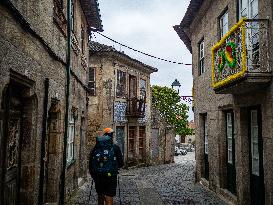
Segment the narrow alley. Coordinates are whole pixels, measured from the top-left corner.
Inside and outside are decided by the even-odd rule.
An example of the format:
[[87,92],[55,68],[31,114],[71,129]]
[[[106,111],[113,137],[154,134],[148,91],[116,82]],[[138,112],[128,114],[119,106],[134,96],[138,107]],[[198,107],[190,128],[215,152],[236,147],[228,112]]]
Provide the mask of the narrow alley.
[[[194,172],[195,166],[194,153],[188,153],[187,155],[175,157],[175,163],[171,164],[147,167],[125,170],[121,171],[119,178],[120,187],[117,188],[117,195],[114,200],[114,204],[116,205],[120,204],[120,200],[121,198],[121,204],[126,205],[164,205],[162,204],[171,205],[182,205],[186,204],[195,205],[222,205],[226,204],[213,193],[205,189],[199,184],[194,184]],[[78,193],[69,204],[85,204],[96,205],[96,194],[94,184],[90,196],[90,189],[92,184],[91,179],[81,187]],[[120,191],[120,198],[119,196],[119,189]]]

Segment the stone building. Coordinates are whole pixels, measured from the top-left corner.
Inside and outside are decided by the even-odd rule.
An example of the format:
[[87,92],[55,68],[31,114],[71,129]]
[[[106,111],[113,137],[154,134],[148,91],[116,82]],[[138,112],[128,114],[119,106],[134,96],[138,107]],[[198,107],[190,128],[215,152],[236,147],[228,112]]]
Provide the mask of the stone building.
[[192,65],[194,92],[194,108],[196,128],[196,137],[197,181],[200,181],[232,204],[260,204],[273,205],[273,200],[273,119],[272,115],[273,109],[272,58],[272,39],[272,22],[273,0],[242,0],[238,1],[224,0],[191,0],[187,11],[180,24],[174,27],[181,39],[192,54]]
[[173,127],[167,124],[167,123],[164,118],[160,116],[159,111],[152,105],[151,121],[152,125],[151,136],[151,164],[165,164],[174,162],[175,142],[175,131]]
[[89,110],[88,133],[88,142],[89,150],[94,146],[95,138],[104,127],[112,127],[115,131],[115,139],[122,151],[127,166],[149,162],[150,152],[151,126],[150,118],[151,114],[150,78],[150,74],[158,70],[130,57],[122,52],[118,51],[112,47],[95,42],[91,42],[90,49],[89,88],[91,91],[89,97]]
[[[97,0],[72,0],[71,15],[67,16],[68,1],[63,0],[41,1],[3,0],[0,5],[0,120],[0,204],[31,204],[62,203],[65,197],[78,187],[78,182],[86,176],[85,141],[87,110],[87,81],[86,77],[88,69],[88,39],[91,28],[102,30]],[[65,140],[66,99],[68,99],[69,105],[68,109],[67,140]],[[67,87],[67,75],[66,71],[71,61],[69,93]],[[70,49],[67,39],[72,39],[70,59],[68,53]],[[70,21],[72,30],[67,30]],[[67,150],[63,150],[67,141]]]

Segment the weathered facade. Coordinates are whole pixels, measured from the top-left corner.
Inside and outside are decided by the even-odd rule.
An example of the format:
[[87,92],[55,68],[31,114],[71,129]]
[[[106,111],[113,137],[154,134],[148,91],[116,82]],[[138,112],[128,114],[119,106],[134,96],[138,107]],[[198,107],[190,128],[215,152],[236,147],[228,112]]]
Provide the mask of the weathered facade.
[[273,99],[272,68],[272,48],[273,44],[272,23],[273,0],[242,0],[238,1],[224,0],[213,1],[209,0],[192,0],[181,23],[174,28],[192,54],[194,86],[194,109],[196,128],[196,140],[197,180],[201,182],[233,204],[273,204],[273,127],[272,106]]
[[151,118],[150,74],[157,71],[157,69],[144,64],[113,48],[96,42],[91,42],[90,51],[89,86],[90,91],[89,100],[88,140],[89,150],[93,147],[98,132],[103,130],[104,127],[112,127],[115,131],[115,140],[120,147],[124,156],[124,160],[128,166],[149,162],[150,153],[151,125],[150,116]]
[[[91,27],[102,30],[97,1],[72,0],[71,24],[72,28],[71,62],[68,123],[67,149],[64,154],[64,146],[65,114],[67,91],[67,77],[66,73],[68,60],[67,55],[69,48],[67,41],[70,32],[67,32],[68,21],[67,14],[67,1],[54,0],[50,1],[23,1],[5,0],[0,3],[0,101],[0,199],[0,204],[42,204],[51,203],[56,204],[60,202],[63,188],[66,196],[78,187],[78,182],[86,176],[86,166],[85,137],[87,110],[87,82],[86,78],[89,58],[88,51],[88,37]],[[67,169],[63,170],[63,156],[66,160]],[[62,175],[66,179],[64,183]]]
[[151,122],[152,126],[151,135],[151,163],[154,164],[163,164],[172,163],[174,162],[175,140],[175,132],[174,128],[166,123],[165,118],[161,117],[159,111],[152,105]]

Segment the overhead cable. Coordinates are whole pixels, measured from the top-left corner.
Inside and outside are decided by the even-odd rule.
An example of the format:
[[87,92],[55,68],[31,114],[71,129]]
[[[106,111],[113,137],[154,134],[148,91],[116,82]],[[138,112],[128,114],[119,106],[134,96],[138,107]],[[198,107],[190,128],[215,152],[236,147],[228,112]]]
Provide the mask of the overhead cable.
[[191,64],[179,62],[177,62],[161,58],[154,56],[144,52],[138,50],[128,46],[117,41],[99,32],[95,31],[97,33],[105,38],[106,38],[111,41],[122,46],[134,51],[150,57],[153,58],[163,61],[175,64],[186,65],[193,65]]

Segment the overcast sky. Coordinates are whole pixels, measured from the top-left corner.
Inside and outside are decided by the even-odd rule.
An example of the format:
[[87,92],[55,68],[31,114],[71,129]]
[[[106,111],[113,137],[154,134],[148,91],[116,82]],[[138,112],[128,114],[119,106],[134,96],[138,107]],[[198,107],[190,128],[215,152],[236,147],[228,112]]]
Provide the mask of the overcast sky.
[[[191,55],[172,27],[180,23],[187,9],[190,0],[105,0],[99,0],[99,6],[104,30],[103,34],[119,42],[134,48],[158,57],[167,59],[173,61],[187,63],[191,63]],[[151,66],[158,68],[158,72],[151,75],[151,81],[152,85],[170,86],[176,77],[181,84],[180,93],[182,95],[191,95],[192,85],[192,81],[191,66],[180,65],[168,63],[145,56],[120,46],[104,38],[97,34],[94,35],[97,37],[92,40],[108,45],[113,46],[118,50],[123,51],[130,56]],[[193,113],[189,112],[189,120],[193,119]]]

